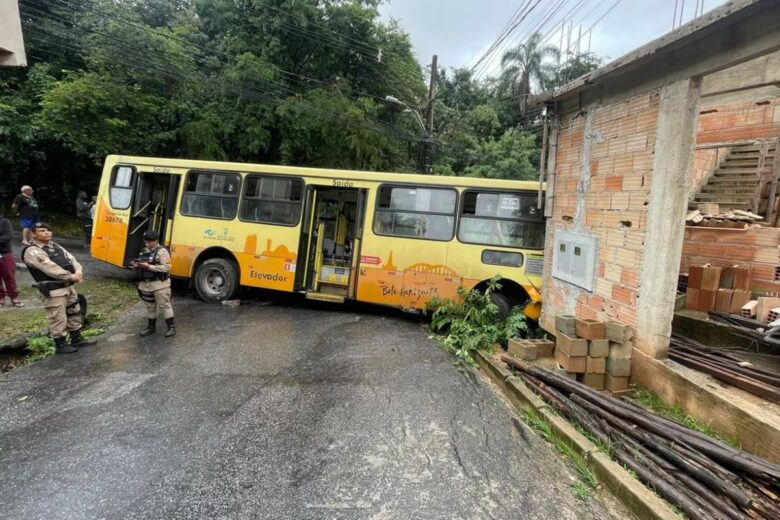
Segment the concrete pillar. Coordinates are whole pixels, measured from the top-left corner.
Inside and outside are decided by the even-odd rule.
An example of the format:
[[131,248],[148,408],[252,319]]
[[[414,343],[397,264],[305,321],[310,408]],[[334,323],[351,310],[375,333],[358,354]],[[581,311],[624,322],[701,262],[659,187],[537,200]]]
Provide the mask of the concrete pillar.
[[0,68],[7,67],[19,67],[26,66],[26,58],[19,11],[18,2],[13,0],[0,0]]
[[637,308],[636,347],[654,358],[665,358],[668,352],[684,232],[684,221],[688,205],[688,178],[692,163],[698,117],[701,79],[686,79],[664,86],[661,91],[649,203],[647,207],[647,228],[644,257],[640,273],[640,287]]

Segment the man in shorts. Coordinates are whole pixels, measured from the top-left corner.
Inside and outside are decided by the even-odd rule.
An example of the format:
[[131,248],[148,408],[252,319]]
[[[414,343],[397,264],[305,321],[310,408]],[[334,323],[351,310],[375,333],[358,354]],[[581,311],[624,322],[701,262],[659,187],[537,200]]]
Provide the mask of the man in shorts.
[[26,185],[21,187],[21,193],[15,197],[12,204],[12,208],[18,213],[20,225],[22,229],[22,245],[29,245],[32,239],[32,235],[31,231],[32,225],[40,220],[40,216],[38,203],[33,197],[33,188]]

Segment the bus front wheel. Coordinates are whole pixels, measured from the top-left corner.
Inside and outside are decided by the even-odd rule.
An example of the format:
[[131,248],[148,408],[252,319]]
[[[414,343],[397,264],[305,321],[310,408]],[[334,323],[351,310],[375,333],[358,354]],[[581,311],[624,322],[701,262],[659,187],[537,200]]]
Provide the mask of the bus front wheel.
[[221,258],[213,258],[205,261],[198,266],[195,277],[195,287],[198,294],[204,301],[211,303],[215,303],[231,299],[235,294],[239,285],[239,278],[238,269],[236,265],[233,261]]
[[513,305],[509,298],[505,294],[498,292],[492,291],[489,295],[491,301],[498,309],[498,317],[501,322],[507,319],[511,313]]

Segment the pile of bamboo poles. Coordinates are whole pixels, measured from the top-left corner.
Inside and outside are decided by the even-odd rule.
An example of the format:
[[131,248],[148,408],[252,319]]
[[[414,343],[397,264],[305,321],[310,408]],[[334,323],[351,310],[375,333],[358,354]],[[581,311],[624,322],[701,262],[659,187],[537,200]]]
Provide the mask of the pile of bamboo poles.
[[773,402],[780,403],[780,375],[745,364],[739,359],[729,354],[680,336],[673,336],[670,343],[669,358],[683,365],[710,375],[720,380]]
[[745,452],[648,411],[627,399],[620,400],[504,354],[501,359],[518,370],[523,380],[549,404],[570,420],[577,422],[603,444],[611,446],[611,455],[618,462],[636,474],[637,478],[686,514],[688,518],[704,520],[780,519],[780,466]]

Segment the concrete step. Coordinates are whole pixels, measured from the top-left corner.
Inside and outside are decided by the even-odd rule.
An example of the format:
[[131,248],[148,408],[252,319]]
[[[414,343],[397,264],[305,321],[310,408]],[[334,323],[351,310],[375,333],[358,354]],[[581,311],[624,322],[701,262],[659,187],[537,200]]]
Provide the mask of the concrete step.
[[759,170],[758,165],[750,166],[743,166],[735,165],[725,164],[715,171],[717,172],[742,173],[756,173],[760,171],[765,172],[772,172],[772,169],[765,166]]
[[696,196],[694,200],[702,203],[713,202],[727,204],[733,203],[736,204],[749,204],[753,201],[753,196],[747,196],[729,195],[725,196],[721,194],[701,194],[701,193]]
[[748,194],[752,195],[755,191],[753,187],[737,186],[724,186],[720,185],[714,186],[709,185],[702,188],[701,193],[731,194]]
[[737,158],[728,158],[721,166],[721,168],[728,167],[745,167],[743,168],[757,167],[759,163],[758,159],[752,160],[744,160]]
[[[761,145],[741,145],[737,146],[731,147],[730,152],[733,153],[747,153],[754,152],[758,153],[761,149]],[[767,149],[771,151],[776,150],[776,145],[772,142]]]
[[711,179],[709,183],[723,181],[732,182],[736,182],[742,184],[756,184],[759,180],[754,176],[749,177],[740,175],[719,175],[721,176],[716,176]]
[[729,175],[751,175],[756,176],[760,171],[756,168],[720,168],[715,171],[714,175],[718,176]]

